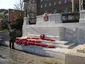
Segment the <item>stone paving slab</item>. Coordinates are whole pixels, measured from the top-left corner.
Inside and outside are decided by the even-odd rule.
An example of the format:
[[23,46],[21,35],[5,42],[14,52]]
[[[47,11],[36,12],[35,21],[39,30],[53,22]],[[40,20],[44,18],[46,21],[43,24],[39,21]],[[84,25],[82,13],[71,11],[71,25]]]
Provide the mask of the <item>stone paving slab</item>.
[[[64,60],[60,59],[52,58],[47,57],[43,57],[35,55],[28,53],[27,53],[20,51],[12,49],[11,49],[8,47],[0,46],[0,55],[1,55],[7,59],[3,60],[4,61],[9,64],[63,64]],[[1,59],[3,59],[2,57]],[[0,62],[0,64],[1,64],[1,63]]]
[[85,64],[85,57],[77,56],[69,54],[67,54],[65,60],[65,64]]
[[[7,64],[85,64],[85,54],[78,52],[77,51],[73,49],[67,50],[64,49],[64,51],[66,55],[65,56],[65,60],[59,59],[54,58],[44,57],[39,56],[28,53],[27,53],[20,51],[12,49],[11,49],[8,47],[0,46],[0,55],[3,55],[1,56],[6,58],[6,62],[8,59],[9,63]],[[0,62],[0,64],[1,64],[1,63]]]

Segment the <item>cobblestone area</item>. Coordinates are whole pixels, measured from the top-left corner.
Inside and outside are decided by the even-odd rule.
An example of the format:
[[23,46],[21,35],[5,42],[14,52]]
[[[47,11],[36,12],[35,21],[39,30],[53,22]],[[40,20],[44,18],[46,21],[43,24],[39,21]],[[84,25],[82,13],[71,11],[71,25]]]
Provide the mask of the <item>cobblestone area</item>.
[[[52,58],[47,57],[43,57],[31,54],[20,51],[11,49],[8,47],[0,46],[0,58],[5,59],[3,60],[7,62],[6,63],[2,63],[3,64],[63,64],[64,60]],[[0,64],[1,64],[1,63],[0,63]]]

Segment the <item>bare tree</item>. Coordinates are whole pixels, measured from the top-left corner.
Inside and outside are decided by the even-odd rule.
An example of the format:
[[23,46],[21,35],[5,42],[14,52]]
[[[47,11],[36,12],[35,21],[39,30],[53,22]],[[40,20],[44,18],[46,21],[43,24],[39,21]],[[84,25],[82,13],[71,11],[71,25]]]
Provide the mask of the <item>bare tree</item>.
[[18,10],[24,10],[24,4],[23,0],[19,0],[19,3],[15,4],[14,5],[15,9]]

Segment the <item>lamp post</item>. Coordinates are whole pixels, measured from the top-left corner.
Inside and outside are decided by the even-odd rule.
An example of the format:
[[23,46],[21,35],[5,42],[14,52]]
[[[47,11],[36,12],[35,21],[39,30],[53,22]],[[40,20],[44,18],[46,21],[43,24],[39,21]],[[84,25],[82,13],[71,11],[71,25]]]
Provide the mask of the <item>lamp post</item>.
[[81,2],[80,4],[81,0],[79,0],[79,12],[81,9]]
[[74,12],[74,0],[72,0],[72,12]]

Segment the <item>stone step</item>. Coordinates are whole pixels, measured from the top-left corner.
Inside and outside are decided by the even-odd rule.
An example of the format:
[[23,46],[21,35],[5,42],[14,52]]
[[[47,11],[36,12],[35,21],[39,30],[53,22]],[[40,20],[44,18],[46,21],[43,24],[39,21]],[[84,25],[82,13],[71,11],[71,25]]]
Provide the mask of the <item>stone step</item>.
[[57,41],[59,40],[52,42],[44,40],[40,40],[44,43],[47,43],[57,45],[57,44],[62,45],[69,43],[69,41]]
[[59,44],[63,44],[63,45],[69,42],[70,41],[57,41],[59,40],[55,41],[55,43]]
[[67,45],[59,44],[57,44],[57,47],[64,48],[69,48],[75,45],[75,43],[71,43]]

